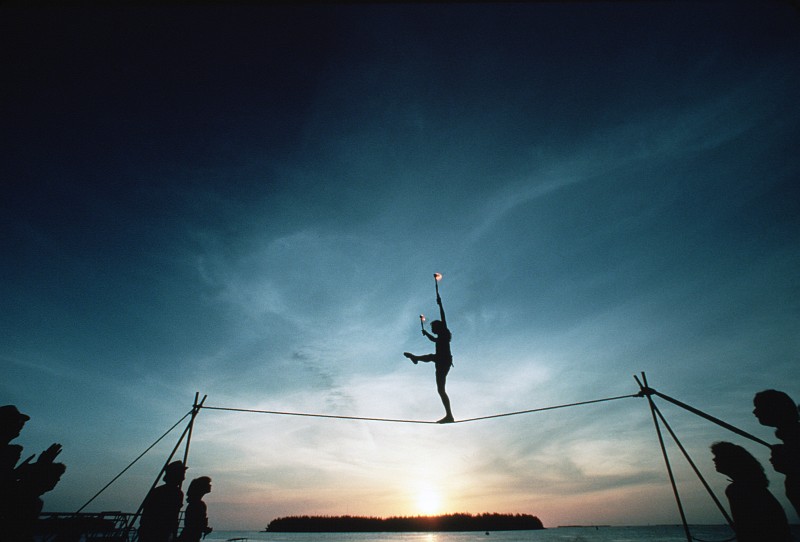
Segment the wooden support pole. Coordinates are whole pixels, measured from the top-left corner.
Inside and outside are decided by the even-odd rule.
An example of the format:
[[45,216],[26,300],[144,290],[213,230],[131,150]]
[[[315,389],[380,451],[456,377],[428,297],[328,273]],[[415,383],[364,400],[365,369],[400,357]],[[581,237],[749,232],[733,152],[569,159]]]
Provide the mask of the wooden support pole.
[[204,395],[203,399],[198,403],[199,392],[196,392],[195,399],[193,404],[192,415],[190,422],[186,445],[185,448],[183,461],[185,466],[188,466],[188,460],[189,450],[193,429],[194,421],[201,408],[207,397],[207,395]]
[[[645,394],[648,400],[648,402],[665,463],[669,478],[676,501],[677,505],[682,521],[687,542],[693,542],[684,511],[680,498],[666,448],[656,413],[656,408],[652,400],[651,394]],[[647,385],[646,374],[642,372],[642,379],[644,382],[644,387],[636,376],[634,376],[643,393]]]
[[670,434],[674,441],[681,451],[715,504],[722,514],[729,526],[733,529],[733,521],[706,481],[682,444],[670,426],[657,406],[655,406],[655,411],[658,415],[661,421]]

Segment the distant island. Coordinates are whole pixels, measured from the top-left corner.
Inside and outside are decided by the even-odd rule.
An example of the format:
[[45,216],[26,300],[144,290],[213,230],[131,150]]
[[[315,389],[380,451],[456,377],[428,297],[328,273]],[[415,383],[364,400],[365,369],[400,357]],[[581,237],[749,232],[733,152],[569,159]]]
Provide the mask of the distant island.
[[539,517],[527,514],[483,514],[477,515],[459,513],[450,515],[382,518],[350,516],[292,516],[273,519],[266,528],[265,532],[431,532],[537,530],[545,529]]

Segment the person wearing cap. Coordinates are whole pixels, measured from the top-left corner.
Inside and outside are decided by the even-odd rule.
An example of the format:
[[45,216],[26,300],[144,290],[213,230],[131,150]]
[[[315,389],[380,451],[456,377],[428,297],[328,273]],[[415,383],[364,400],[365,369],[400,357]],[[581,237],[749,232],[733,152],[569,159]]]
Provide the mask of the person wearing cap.
[[30,417],[20,412],[15,405],[2,405],[0,409],[0,534],[11,540],[30,540],[32,529],[42,507],[41,496],[54,488],[66,468],[63,464],[53,462],[61,450],[61,445],[56,443],[41,453],[35,463],[30,463],[35,454],[20,463],[23,447],[17,444],[11,444],[12,440],[16,439]]
[[[10,461],[10,457],[15,456],[18,462],[21,454],[22,447],[18,445],[11,445],[10,442],[19,436],[23,427],[30,418],[28,415],[22,413],[13,405],[0,406],[0,445],[3,449],[2,456],[2,463],[4,467]],[[38,463],[53,463],[56,457],[61,451],[61,445],[55,442],[46,450],[42,452],[37,460]],[[25,463],[33,459],[34,455],[25,461]],[[17,468],[24,466],[24,464]]]
[[19,436],[23,427],[30,417],[22,413],[13,405],[0,406],[0,445],[6,445]]
[[179,522],[179,518],[184,496],[180,485],[184,481],[186,468],[182,461],[175,461],[165,466],[164,477],[164,483],[150,491],[143,504],[139,530],[139,542],[170,542],[176,538]]

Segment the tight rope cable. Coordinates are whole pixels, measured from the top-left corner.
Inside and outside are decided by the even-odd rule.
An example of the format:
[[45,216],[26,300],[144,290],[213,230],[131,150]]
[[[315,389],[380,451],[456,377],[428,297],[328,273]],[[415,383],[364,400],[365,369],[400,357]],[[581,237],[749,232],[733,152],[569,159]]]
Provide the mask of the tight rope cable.
[[643,396],[638,393],[636,394],[632,394],[620,396],[585,401],[559,405],[505,413],[472,418],[460,420],[457,420],[453,423],[463,423],[510,416],[539,412],[589,404],[611,401],[626,398],[639,398]]
[[435,424],[435,421],[381,418],[322,414],[293,412],[265,410],[239,408],[207,406],[203,406],[202,409],[226,411],[265,414],[291,416],[308,417],[335,419],[370,421],[390,422],[395,423]]
[[[225,407],[205,406],[200,407],[206,409],[224,411],[253,413],[292,416],[321,418],[398,423],[431,424],[439,424],[435,421],[367,417],[323,414],[292,412]],[[592,400],[559,405],[491,415],[458,420],[449,423],[464,423],[496,418],[512,416],[557,409],[583,405],[616,400],[625,398],[642,397],[641,393]]]

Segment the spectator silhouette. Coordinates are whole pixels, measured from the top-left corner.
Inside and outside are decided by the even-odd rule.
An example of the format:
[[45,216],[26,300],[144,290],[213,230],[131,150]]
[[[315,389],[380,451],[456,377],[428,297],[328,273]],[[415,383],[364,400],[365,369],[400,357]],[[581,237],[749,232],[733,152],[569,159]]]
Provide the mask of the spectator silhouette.
[[22,456],[23,447],[10,442],[19,436],[24,425],[30,418],[20,412],[15,405],[0,406],[0,533],[10,533],[13,528],[11,521],[14,516],[11,509],[11,504],[16,501],[16,494],[18,490],[18,483],[17,464]]
[[755,406],[753,413],[762,425],[776,428],[775,435],[783,444],[773,445],[770,461],[776,471],[785,475],[785,494],[800,517],[800,416],[797,405],[786,393],[775,390],[765,390],[756,394],[753,400]]
[[42,508],[41,496],[55,487],[66,468],[62,463],[55,463],[55,459],[61,451],[61,445],[56,443],[41,453],[35,463],[30,463],[36,454],[32,455],[20,464],[23,447],[10,442],[17,438],[30,417],[22,413],[13,405],[0,406],[0,534],[13,541],[22,540],[27,541],[31,539],[34,527]]
[[434,362],[436,369],[436,378],[437,390],[447,414],[437,423],[452,423],[454,419],[451,410],[450,401],[445,389],[447,376],[453,364],[450,343],[452,335],[446,324],[446,319],[441,298],[437,292],[437,303],[439,307],[441,320],[431,321],[431,329],[435,335],[432,335],[422,328],[422,334],[435,344],[435,353],[419,356],[405,351],[404,356],[408,358],[416,365],[419,361],[428,362]]
[[728,500],[738,542],[788,542],[792,540],[786,515],[779,503],[768,489],[768,480],[760,463],[742,447],[728,442],[716,442],[711,447],[716,471],[729,476],[732,483],[728,485],[725,491]]
[[46,458],[35,463],[25,465],[20,471],[17,487],[14,495],[8,506],[9,518],[4,535],[8,536],[10,541],[28,542],[32,540],[35,526],[43,507],[42,495],[54,489],[67,467],[62,463],[56,463]]
[[185,478],[186,468],[182,461],[174,461],[165,467],[163,484],[151,490],[146,497],[143,504],[139,530],[139,542],[170,542],[176,538],[179,521],[179,516],[183,500],[183,493],[180,487]]
[[30,418],[26,415],[19,412],[16,406],[12,405],[0,406],[0,498],[5,504],[14,481],[16,478],[15,471],[23,450],[22,446],[10,442],[19,436],[24,425]]
[[199,542],[201,538],[212,531],[213,529],[208,526],[207,507],[202,498],[211,491],[211,478],[204,476],[192,480],[187,491],[187,506],[184,517],[184,527],[179,539],[182,542]]
[[22,413],[13,405],[0,406],[0,445],[6,446],[13,440],[19,436],[23,427],[30,417]]

